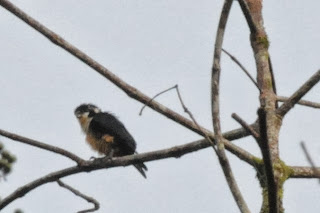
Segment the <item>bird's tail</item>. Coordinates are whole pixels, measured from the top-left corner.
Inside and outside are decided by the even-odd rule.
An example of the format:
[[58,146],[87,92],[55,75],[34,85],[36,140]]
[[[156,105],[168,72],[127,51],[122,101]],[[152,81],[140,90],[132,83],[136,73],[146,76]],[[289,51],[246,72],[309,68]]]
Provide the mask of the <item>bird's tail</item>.
[[144,163],[137,163],[139,164],[134,164],[135,168],[139,171],[144,178],[147,178],[145,173],[148,169]]

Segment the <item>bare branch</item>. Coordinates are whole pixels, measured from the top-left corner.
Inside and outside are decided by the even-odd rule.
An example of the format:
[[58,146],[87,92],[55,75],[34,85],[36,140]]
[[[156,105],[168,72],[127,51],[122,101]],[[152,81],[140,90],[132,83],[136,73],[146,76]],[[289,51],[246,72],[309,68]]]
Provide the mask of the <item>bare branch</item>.
[[17,189],[12,193],[6,197],[3,198],[0,202],[0,210],[4,208],[9,204],[15,200],[23,196],[34,189],[44,184],[58,180],[60,178],[74,174],[78,173],[83,172],[81,168],[77,166],[73,166],[75,167],[71,167],[55,172],[53,172],[47,175],[33,181]]
[[258,113],[259,117],[260,137],[260,142],[259,144],[261,145],[260,149],[262,153],[265,169],[266,176],[268,187],[268,199],[269,203],[270,213],[275,213],[279,212],[278,199],[278,186],[277,182],[275,178],[273,167],[273,163],[268,143],[269,139],[268,138],[267,130],[268,126],[267,125],[266,112],[263,108],[259,108]]
[[[310,107],[320,109],[320,103],[313,102],[305,100],[299,100],[297,103],[297,104]],[[281,96],[277,96],[277,100],[281,102],[285,102],[288,101],[289,98],[287,97]]]
[[[173,89],[176,89],[177,95],[184,111],[185,112],[188,114],[191,119],[202,133],[206,139],[206,140],[210,142],[213,147],[214,150],[216,151],[216,150],[214,146],[215,145],[214,141],[212,141],[204,129],[203,131],[201,127],[198,123],[191,112],[188,109],[184,103],[183,99],[182,99],[178,85],[176,85],[174,86],[169,88],[157,94],[151,99],[149,103],[154,100],[154,99],[160,95]],[[143,115],[142,114],[143,109],[149,104],[145,104],[141,109],[139,115]]]
[[259,143],[260,137],[258,133],[251,127],[253,126],[251,126],[242,119],[235,113],[232,114],[232,118],[233,118],[245,129],[253,136],[258,143]]
[[[314,173],[315,173],[319,172],[317,171],[315,163],[314,163],[312,158],[307,149],[306,144],[305,146],[304,142],[301,142],[301,147],[304,152],[305,155],[309,163],[314,171]],[[317,174],[320,176],[320,173]],[[320,180],[319,178],[319,182],[320,184]]]
[[84,161],[83,159],[68,151],[58,147],[43,143],[29,138],[25,137],[12,133],[5,131],[0,129],[0,135],[11,139],[15,141],[22,142],[22,143],[37,147],[45,150],[59,154],[64,156],[74,161],[79,164],[80,164]]
[[[214,146],[215,145],[214,141],[212,141],[204,129],[203,131],[201,127],[198,123],[191,112],[188,109],[184,103],[183,99],[182,99],[178,85],[176,85],[174,86],[169,88],[157,94],[151,99],[149,103],[153,100],[160,95],[173,89],[176,89],[177,95],[184,111],[185,112],[188,114],[191,119],[202,133],[206,139],[206,140],[210,142],[216,152],[216,150]],[[143,115],[142,114],[143,109],[149,104],[145,104],[142,108],[139,114],[139,115]]]
[[310,167],[306,167],[294,166],[289,167],[291,168],[292,172],[290,174],[290,178],[320,178],[320,167],[314,167],[316,168]]
[[[172,120],[197,133],[201,135],[206,132],[213,140],[214,136],[212,132],[202,127],[202,131],[200,131],[194,122],[155,101],[150,102],[151,98],[150,98],[132,86],[128,84],[106,68],[77,48],[69,43],[57,34],[52,31],[34,19],[18,8],[13,4],[6,0],[0,0],[0,5],[2,6],[39,32],[50,40],[55,44],[61,47],[80,60],[85,63],[117,86],[122,90],[130,97],[142,103],[146,104],[153,109],[163,115]],[[242,149],[233,144],[229,143],[226,147],[226,149],[235,154],[242,159],[247,161],[251,161],[251,159],[247,158],[250,155],[242,155],[246,151],[239,153],[238,151]],[[241,130],[241,134],[237,134],[241,137],[247,136],[247,132],[243,134],[244,130]]]
[[283,117],[284,116],[290,111],[299,100],[319,82],[320,78],[320,70],[318,70],[315,74],[308,79],[295,93],[286,101],[276,110],[277,114]]
[[95,206],[91,209],[83,210],[76,213],[84,213],[97,211],[100,207],[100,206],[99,202],[95,199],[84,194],[70,186],[66,184],[60,180],[57,180],[57,182],[61,187],[65,188],[75,194],[75,195],[80,197],[84,199],[88,202],[92,203]]
[[222,51],[228,55],[243,71],[249,78],[257,88],[259,91],[260,89],[257,83],[245,67],[241,64],[239,60],[236,60],[238,59],[229,53],[229,52],[222,48]]
[[176,85],[174,86],[169,88],[157,94],[150,99],[151,100],[147,102],[149,103],[145,103],[143,107],[141,109],[139,115],[141,116],[143,111],[145,107],[149,105],[154,99],[162,94],[163,94],[173,89],[177,88],[178,85]]
[[[85,172],[90,172],[96,170],[115,167],[123,166],[127,166],[138,163],[142,162],[146,162],[169,158],[178,158],[186,154],[206,148],[211,146],[208,141],[204,140],[200,140],[194,142],[188,143],[184,145],[177,146],[167,149],[127,156],[117,158],[113,158],[111,162],[108,158],[99,159],[92,161],[86,161],[78,166],[71,167],[54,172],[51,173],[33,181],[21,187],[16,190],[11,194],[4,198],[0,202],[0,210],[2,209],[15,200],[23,196],[34,189],[42,185],[52,182],[56,181],[61,178],[75,174]],[[255,161],[256,157],[248,153],[243,153],[243,155],[248,154],[251,159],[250,164],[253,165]],[[231,131],[224,136],[229,137],[238,131]]]
[[[200,126],[193,115],[186,106],[187,105],[185,105],[179,90],[178,85],[177,85],[176,89],[179,100],[184,110],[184,112],[186,112],[197,126],[199,129],[200,130],[202,131],[201,127]],[[208,134],[207,134],[203,131],[203,135],[204,135],[206,140],[209,141],[215,152],[217,153],[217,149],[215,147],[215,142],[212,140],[211,139]]]
[[225,30],[228,18],[233,1],[234,0],[225,0],[224,3],[220,18],[217,32],[216,37],[213,62],[211,84],[211,106],[212,110],[213,124],[215,135],[215,139],[217,146],[216,152],[222,169],[226,178],[227,182],[235,200],[239,208],[242,213],[249,213],[250,211],[241,193],[234,176],[229,162],[225,152],[224,142],[225,140],[222,135],[221,130],[220,123],[219,100],[219,92],[220,66],[220,62],[222,46],[224,35]]

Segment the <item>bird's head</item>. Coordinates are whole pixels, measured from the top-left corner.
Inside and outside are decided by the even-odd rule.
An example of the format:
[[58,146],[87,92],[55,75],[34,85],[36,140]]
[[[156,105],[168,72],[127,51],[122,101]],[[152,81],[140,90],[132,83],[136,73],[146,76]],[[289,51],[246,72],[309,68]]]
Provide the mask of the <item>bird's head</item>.
[[94,115],[101,112],[100,108],[97,107],[97,106],[90,104],[82,104],[75,109],[74,113],[77,118],[79,121],[83,131],[86,133],[87,133],[89,125]]
[[92,104],[82,104],[76,108],[74,112],[75,116],[79,119],[84,118],[91,118],[96,114],[101,112],[100,108]]

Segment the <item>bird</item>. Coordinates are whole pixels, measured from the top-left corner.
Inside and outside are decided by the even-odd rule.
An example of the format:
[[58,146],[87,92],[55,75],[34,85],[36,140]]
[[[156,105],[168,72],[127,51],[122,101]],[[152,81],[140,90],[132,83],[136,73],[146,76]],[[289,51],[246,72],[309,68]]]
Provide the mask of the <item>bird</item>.
[[[109,158],[137,154],[136,149],[136,142],[132,136],[125,127],[123,123],[115,116],[109,112],[102,112],[100,108],[92,104],[81,104],[73,111],[80,124],[82,130],[85,134],[87,143],[91,146],[92,149],[96,151],[100,154],[104,155]],[[146,172],[148,169],[144,163],[137,163],[133,165],[141,174],[146,179]]]

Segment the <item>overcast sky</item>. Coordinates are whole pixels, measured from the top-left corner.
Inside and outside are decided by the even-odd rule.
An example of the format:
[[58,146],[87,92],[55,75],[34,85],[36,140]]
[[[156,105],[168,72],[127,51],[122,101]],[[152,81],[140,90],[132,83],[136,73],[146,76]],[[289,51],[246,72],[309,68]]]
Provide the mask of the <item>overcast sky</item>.
[[[156,1],[132,0],[55,0],[15,0],[14,3],[30,15],[94,58],[128,83],[151,96],[178,83],[185,102],[200,124],[212,130],[210,106],[210,78],[215,34],[223,1],[211,0],[194,1],[190,0]],[[78,123],[72,112],[80,103],[94,103],[104,110],[114,112],[137,140],[139,152],[153,151],[197,140],[202,138],[147,107],[142,116],[137,115],[143,105],[130,98],[115,86],[83,63],[55,45],[4,9],[0,7],[0,109],[1,113],[0,128],[56,146],[66,149],[86,159],[96,155],[85,142]],[[146,180],[132,167],[121,167],[74,175],[62,180],[86,194],[95,198],[102,204],[99,212],[118,213],[131,212],[152,213],[173,212],[239,212],[235,204],[213,150],[209,148],[175,159],[169,159],[147,163],[149,169]],[[271,44],[270,49],[279,95],[289,96],[320,67],[319,52],[320,48],[319,1],[267,0],[264,6],[265,27]],[[236,112],[249,123],[255,121],[258,104],[258,90],[231,60],[223,54],[222,60],[221,111],[222,129],[225,131],[240,127],[231,117],[231,113]],[[320,110],[296,106],[284,120],[280,136],[280,157],[289,165],[308,166],[299,144],[303,139],[315,160],[320,166],[320,138],[315,136],[319,130]],[[71,166],[73,162],[63,157],[0,137],[1,142],[19,158],[6,182],[0,182],[0,196],[4,197],[20,186],[51,172]],[[40,187],[9,205],[3,212],[10,213],[18,207],[27,212],[75,212],[92,206],[54,183],[50,183]],[[249,30],[237,2],[234,2],[227,28],[223,47],[236,56],[255,77],[255,65],[249,41]],[[320,212],[320,186],[316,180],[290,180],[285,183],[284,206],[287,212]],[[261,192],[253,169],[233,156],[228,155],[242,192],[252,212],[258,212],[261,205]],[[169,92],[156,100],[182,114],[182,109],[174,92]],[[251,137],[233,142],[260,157],[259,150]],[[310,100],[320,102],[320,84],[305,97]]]

